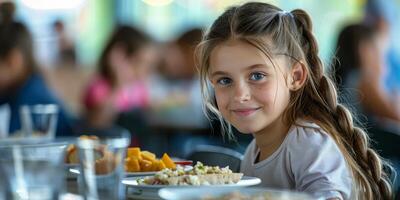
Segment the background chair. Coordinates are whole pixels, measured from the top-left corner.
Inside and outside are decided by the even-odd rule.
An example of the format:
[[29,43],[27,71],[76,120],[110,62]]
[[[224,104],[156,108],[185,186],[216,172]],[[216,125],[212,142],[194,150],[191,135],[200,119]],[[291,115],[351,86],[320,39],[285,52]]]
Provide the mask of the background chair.
[[187,159],[192,160],[195,164],[198,160],[199,161],[206,165],[224,167],[229,166],[230,169],[234,172],[239,172],[240,170],[240,165],[243,158],[242,154],[231,149],[226,148],[218,146],[206,145],[198,145],[191,151],[187,157]]

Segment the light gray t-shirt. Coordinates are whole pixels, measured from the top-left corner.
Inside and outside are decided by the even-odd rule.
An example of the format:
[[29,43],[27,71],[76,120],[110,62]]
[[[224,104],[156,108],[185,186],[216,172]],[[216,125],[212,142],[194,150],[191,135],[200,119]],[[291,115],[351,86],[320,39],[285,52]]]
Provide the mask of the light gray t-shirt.
[[278,189],[287,189],[306,192],[318,197],[329,198],[338,198],[346,200],[351,198],[352,184],[352,180],[349,169],[341,152],[333,139],[322,129],[317,124],[304,121],[298,121],[290,129],[286,137],[280,147],[270,156],[267,159],[257,162],[257,158],[259,154],[259,150],[254,139],[250,144],[246,150],[241,166],[241,172],[248,176],[259,177],[262,181],[261,186]]

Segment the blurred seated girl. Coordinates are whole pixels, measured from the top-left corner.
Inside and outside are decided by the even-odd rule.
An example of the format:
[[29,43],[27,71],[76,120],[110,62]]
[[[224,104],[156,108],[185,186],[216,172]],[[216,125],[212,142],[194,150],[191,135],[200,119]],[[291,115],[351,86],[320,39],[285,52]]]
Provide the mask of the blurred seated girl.
[[379,47],[379,43],[377,31],[370,27],[360,24],[354,24],[346,27],[342,30],[338,38],[336,54],[334,62],[335,75],[344,99],[346,103],[353,107],[358,113],[367,116],[368,120],[375,119],[389,119],[400,122],[400,113],[399,104],[394,101],[384,89],[384,78],[386,70],[383,53]]
[[0,105],[8,105],[11,112],[9,132],[13,133],[21,129],[21,124],[19,114],[20,105],[51,104],[55,104],[59,106],[58,125],[57,124],[56,136],[65,136],[72,135],[72,119],[63,108],[63,106],[53,93],[47,86],[42,76],[39,72],[38,65],[34,57],[32,36],[26,26],[18,22],[10,21],[0,23]]
[[106,128],[111,127],[118,114],[139,108],[141,109],[149,106],[149,93],[146,85],[147,75],[155,59],[155,53],[152,47],[150,38],[140,31],[128,26],[120,26],[115,31],[108,42],[100,57],[99,64],[98,73],[89,85],[84,96],[84,102],[87,113],[87,120],[90,127],[97,128]]

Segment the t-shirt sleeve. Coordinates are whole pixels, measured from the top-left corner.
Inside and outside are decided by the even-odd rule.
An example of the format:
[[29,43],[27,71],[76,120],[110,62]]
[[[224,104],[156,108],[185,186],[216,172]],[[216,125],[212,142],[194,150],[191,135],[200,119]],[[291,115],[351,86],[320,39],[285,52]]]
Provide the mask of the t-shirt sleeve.
[[297,190],[309,193],[319,198],[327,199],[332,198],[337,198],[346,200],[350,199],[352,180],[349,170],[345,161],[344,157],[333,139],[325,133],[317,129],[304,127],[298,129],[291,142],[289,154],[291,164]]

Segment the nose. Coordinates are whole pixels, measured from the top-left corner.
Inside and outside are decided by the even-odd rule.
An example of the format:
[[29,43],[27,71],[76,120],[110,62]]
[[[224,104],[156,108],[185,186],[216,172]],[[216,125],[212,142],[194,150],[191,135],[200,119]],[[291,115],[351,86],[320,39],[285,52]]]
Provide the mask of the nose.
[[240,84],[236,84],[234,90],[234,100],[237,102],[241,103],[247,101],[251,99],[251,94],[249,86],[245,83],[238,83]]

